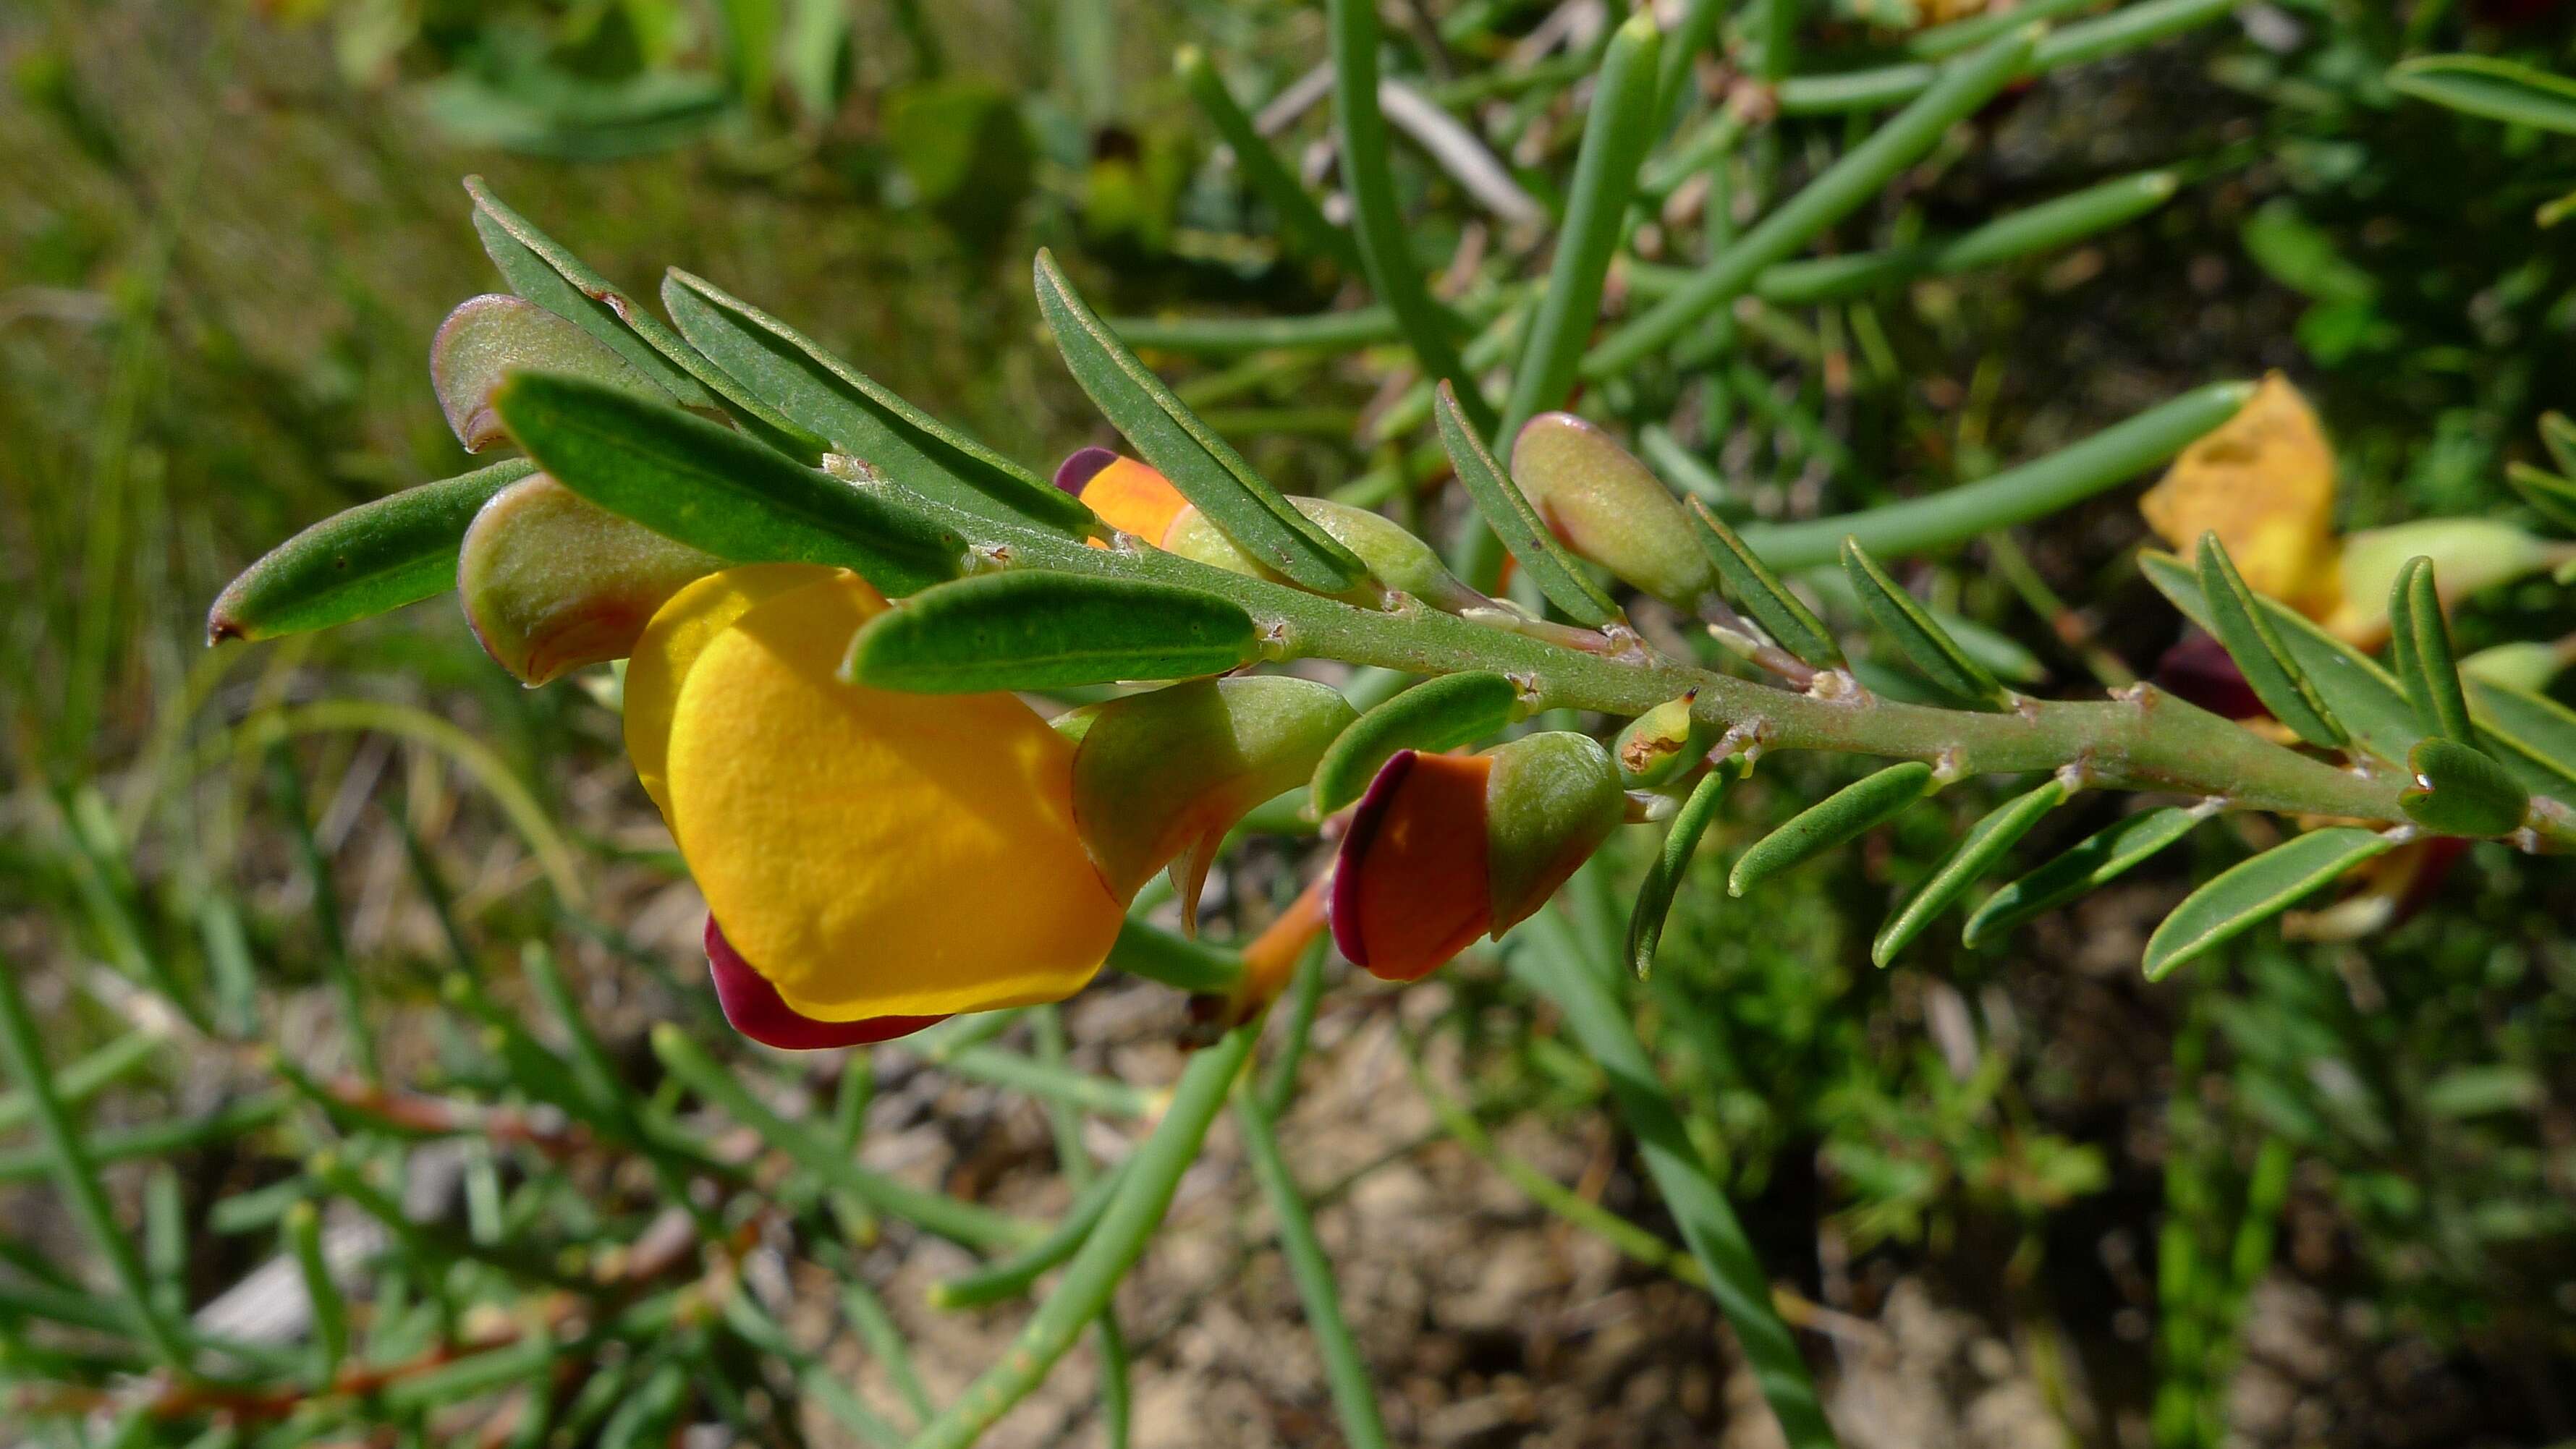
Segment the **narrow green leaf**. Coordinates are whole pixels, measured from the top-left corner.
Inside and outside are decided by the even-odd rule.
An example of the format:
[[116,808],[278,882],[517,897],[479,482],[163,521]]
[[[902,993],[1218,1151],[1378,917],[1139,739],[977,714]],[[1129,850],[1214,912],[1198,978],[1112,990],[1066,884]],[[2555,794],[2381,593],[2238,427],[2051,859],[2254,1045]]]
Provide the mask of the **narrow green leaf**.
[[207,617],[209,644],[229,639],[253,640],[326,628],[387,612],[454,588],[458,547],[474,516],[493,495],[536,471],[529,461],[511,458],[453,478],[417,486],[340,512],[301,531],[263,556],[225,587]]
[[2576,80],[2499,57],[2459,54],[2416,57],[2398,64],[2387,73],[2391,89],[2471,115],[2566,134],[2576,134]]
[[2467,688],[2481,743],[2531,790],[2576,807],[2576,711],[2538,692],[2471,678]]
[[2576,480],[2576,422],[2563,412],[2553,410],[2542,414],[2539,425],[2542,441],[2559,473],[2564,478]]
[[924,591],[859,629],[844,671],[852,682],[878,688],[934,693],[1048,689],[1131,680],[1168,680],[1220,673],[1257,659],[1260,646],[1255,622],[1240,605],[1219,596],[1176,585],[1036,570],[1019,570],[965,578]]
[[1349,232],[1331,222],[1292,170],[1281,160],[1225,86],[1224,81],[1201,49],[1193,45],[1180,48],[1174,66],[1186,89],[1234,155],[1236,166],[1277,216],[1281,229],[1310,251],[1331,259],[1345,271],[1357,275],[1364,270],[1358,247]]
[[2524,463],[2507,463],[2506,480],[2526,502],[2559,528],[2576,532],[2576,480],[2549,473]]
[[1932,767],[1919,761],[1908,761],[1882,769],[1820,801],[1745,850],[1735,863],[1727,883],[1730,896],[1741,896],[1765,879],[1800,864],[1883,823],[1936,789]]
[[2234,866],[2187,897],[2151,934],[2142,962],[2148,980],[2158,980],[2237,936],[2275,916],[2358,865],[2393,848],[2397,842],[2379,831],[2358,827],[2332,827],[2310,831]]
[[1175,487],[1237,544],[1297,584],[1324,594],[1344,591],[1365,578],[1366,568],[1354,554],[1312,523],[1171,393],[1082,301],[1047,250],[1040,249],[1034,267],[1039,304],[1069,370],[1099,409]]
[[1637,172],[1661,119],[1654,109],[1661,38],[1652,11],[1642,11],[1621,24],[1611,37],[1598,71],[1548,281],[1525,338],[1496,437],[1511,439],[1532,416],[1561,405],[1573,386],[1583,350],[1598,321],[1604,279],[1618,244]]
[[1626,949],[1630,965],[1641,980],[1650,975],[1673,898],[1706,829],[1714,819],[1725,786],[1743,773],[1732,759],[1708,771],[1697,782],[1676,814],[1635,900],[1627,928]]
[[[2303,616],[2270,599],[2257,601],[2285,651],[2351,738],[2390,763],[2401,762],[2424,733],[2402,688],[2377,662],[2327,633]],[[2152,585],[2194,622],[2215,634],[2215,618],[2195,571],[2171,555],[2146,550],[2139,555],[2140,568]]]
[[1963,929],[1963,944],[1973,948],[1986,946],[2019,925],[2097,889],[2185,837],[2206,815],[2186,807],[2163,807],[2125,817],[1993,894],[1973,913]]
[[924,412],[781,321],[691,274],[673,269],[663,287],[664,305],[689,341],[755,393],[772,400],[786,417],[819,435],[836,451],[862,458],[903,487],[970,513],[1016,523],[1033,523],[1077,537],[1097,531],[1097,521],[1080,502],[1013,461]]
[[1766,267],[1789,258],[1827,227],[1863,203],[1882,194],[1890,180],[1930,150],[1951,125],[1978,109],[2026,66],[2044,26],[2030,25],[2010,31],[1971,55],[1942,68],[1925,93],[1705,265],[1693,282],[1610,334],[1582,360],[1582,376],[1599,379],[1620,375],[1677,339],[1696,322],[1740,296]]
[[2437,589],[2433,561],[2419,555],[2402,565],[2392,586],[2390,608],[2393,660],[2402,662],[2400,674],[2423,731],[2473,746],[2476,742],[2446,620]]
[[1596,629],[1620,618],[1618,606],[1590,580],[1554,537],[1524,494],[1498,464],[1459,405],[1454,390],[1444,378],[1436,389],[1434,413],[1439,436],[1458,476],[1478,510],[1548,599],[1577,623]]
[[2266,708],[2304,741],[2322,748],[2339,749],[2349,738],[2283,647],[2265,614],[2214,531],[2203,534],[2197,550],[2201,586],[2216,624],[2215,633]]
[[903,505],[894,489],[843,484],[715,423],[578,380],[521,372],[502,384],[493,403],[512,435],[537,463],[575,493],[672,538],[734,562],[798,561],[849,567],[892,598],[956,577],[967,548],[963,538]]
[[1447,311],[1433,298],[1413,250],[1413,231],[1404,217],[1389,164],[1390,144],[1380,100],[1379,25],[1374,0],[1327,0],[1327,32],[1334,77],[1334,111],[1343,180],[1352,203],[1352,224],[1363,266],[1373,293],[1397,317],[1426,377],[1435,380],[1468,380],[1467,414],[1480,437],[1494,437],[1497,420],[1474,387],[1450,332]]
[[1822,668],[1842,665],[1843,654],[1827,627],[1744,542],[1729,525],[1714,515],[1696,496],[1685,500],[1698,524],[1701,542],[1734,601],[1783,648],[1807,663]]
[[1359,798],[1385,761],[1402,750],[1444,751],[1491,737],[1524,713],[1518,688],[1502,673],[1467,671],[1428,679],[1370,709],[1335,739],[1316,766],[1310,793],[1310,811],[1318,818],[1329,816]]
[[1865,608],[1917,668],[1940,687],[1966,701],[1994,710],[2011,709],[2016,698],[1983,666],[1976,661],[1851,538],[1845,538],[1842,557],[1845,569]]
[[2066,780],[2055,777],[1993,810],[1972,825],[1923,882],[1891,914],[1873,942],[1872,961],[1883,968],[2001,860],[2002,856],[2045,816],[2069,798]]
[[685,406],[715,407],[714,397],[631,324],[637,316],[653,321],[609,281],[493,195],[480,176],[468,176],[463,183],[474,203],[473,224],[491,258],[515,294],[577,324]]
[[2494,837],[2508,834],[2522,826],[2530,805],[2530,795],[2502,765],[2479,750],[2447,738],[2435,737],[2419,742],[2407,761],[2415,783],[2400,794],[2400,805],[2409,819],[2428,829],[2448,835]]
[[579,325],[686,406],[719,408],[751,434],[800,462],[815,462],[824,449],[823,440],[788,420],[775,407],[738,384],[636,301],[496,198],[478,176],[465,181],[475,203],[474,224],[495,264],[518,295]]

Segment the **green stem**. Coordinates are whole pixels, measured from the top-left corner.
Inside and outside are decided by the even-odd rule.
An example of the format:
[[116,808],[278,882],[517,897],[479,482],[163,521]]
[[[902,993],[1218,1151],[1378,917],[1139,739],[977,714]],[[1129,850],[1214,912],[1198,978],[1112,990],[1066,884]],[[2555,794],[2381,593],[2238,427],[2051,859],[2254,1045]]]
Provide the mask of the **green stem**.
[[1308,1209],[1257,1095],[1247,1086],[1235,1092],[1235,1115],[1252,1166],[1277,1225],[1280,1247],[1298,1289],[1309,1329],[1323,1361],[1328,1386],[1337,1409],[1345,1438],[1352,1449],[1386,1449],[1388,1439],[1367,1364],[1343,1314],[1331,1263],[1315,1233]]
[[[2108,701],[2024,702],[2014,711],[1978,713],[1910,705],[1866,695],[1833,700],[1764,685],[1638,652],[1616,657],[1578,651],[1431,610],[1371,611],[1151,549],[1130,553],[1088,548],[1031,530],[1011,538],[1013,566],[1163,580],[1234,598],[1279,639],[1282,655],[1331,659],[1425,676],[1483,668],[1516,677],[1538,709],[1564,707],[1629,717],[1696,689],[1695,713],[1719,732],[1741,724],[1772,749],[1811,749],[1924,761],[1961,775],[2042,771],[2080,763],[2095,784],[2226,799],[2240,807],[2390,821],[2401,819],[2395,776],[2365,777],[2291,751],[2169,695],[2151,691]],[[1972,537],[2014,512],[1998,487],[2071,486],[2054,457],[1945,496],[1779,531],[1804,547],[1807,529],[1876,536],[1890,517],[1916,549],[1959,518],[1937,517],[1948,497],[1980,494],[1980,515],[1956,537]],[[2106,448],[2124,463],[2134,449]]]
[[1060,1283],[1028,1321],[1011,1347],[913,1441],[909,1449],[964,1449],[1041,1383],[1047,1372],[1109,1304],[1120,1281],[1144,1252],[1251,1050],[1260,1028],[1257,1020],[1236,1028],[1192,1059],[1176,1087],[1170,1111],[1132,1158],[1100,1221],[1068,1265]]

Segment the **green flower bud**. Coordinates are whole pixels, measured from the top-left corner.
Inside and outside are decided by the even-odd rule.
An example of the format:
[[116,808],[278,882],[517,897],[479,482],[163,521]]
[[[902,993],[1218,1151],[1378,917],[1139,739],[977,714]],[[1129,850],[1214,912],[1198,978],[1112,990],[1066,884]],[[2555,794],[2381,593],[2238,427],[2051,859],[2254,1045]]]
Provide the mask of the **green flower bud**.
[[1404,592],[1436,608],[1452,612],[1487,605],[1491,602],[1452,574],[1432,547],[1399,524],[1375,512],[1319,498],[1299,496],[1290,501],[1312,522],[1359,557],[1367,566],[1374,581],[1388,589]]
[[1057,727],[1078,740],[1073,767],[1073,809],[1077,828],[1105,884],[1121,900],[1129,899],[1157,871],[1171,864],[1188,925],[1195,930],[1197,896],[1223,836],[1248,810],[1306,781],[1326,749],[1357,717],[1338,691],[1322,683],[1285,676],[1248,676],[1191,681],[1085,708]]
[[1696,691],[1658,705],[1632,720],[1617,738],[1614,753],[1622,782],[1628,788],[1654,788],[1675,779],[1713,746],[1719,733],[1692,713]]
[[453,432],[468,452],[477,452],[506,435],[489,402],[493,390],[510,371],[527,370],[570,375],[611,386],[651,400],[668,402],[666,394],[574,323],[515,296],[488,294],[467,299],[452,311],[435,334],[429,359],[433,388]]
[[1530,419],[1515,439],[1510,464],[1512,477],[1561,541],[1573,552],[1605,568],[1632,587],[1687,610],[1717,585],[1714,566],[1698,543],[1691,520],[1672,491],[1641,463],[1596,426],[1565,412],[1549,412]]
[[1530,734],[1488,751],[1491,767],[1486,786],[1488,867],[1491,897],[1491,934],[1496,938],[1538,909],[1626,817],[1626,798],[1608,752],[1596,740],[1575,732],[1553,731]]
[[459,550],[457,585],[467,620],[488,654],[527,686],[542,685],[579,666],[626,657],[660,606],[687,584],[723,567],[724,561],[597,507],[543,473],[506,487],[485,504],[466,531]]

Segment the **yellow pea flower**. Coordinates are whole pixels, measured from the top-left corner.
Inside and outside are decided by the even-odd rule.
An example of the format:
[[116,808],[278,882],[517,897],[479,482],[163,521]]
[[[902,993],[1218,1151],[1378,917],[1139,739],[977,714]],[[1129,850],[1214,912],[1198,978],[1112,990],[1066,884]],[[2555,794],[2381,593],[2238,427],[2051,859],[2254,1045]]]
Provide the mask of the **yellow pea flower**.
[[1072,745],[1013,694],[915,696],[845,683],[837,674],[853,633],[888,603],[854,573],[804,565],[761,565],[722,571],[685,587],[658,611],[636,646],[627,677],[627,744],[639,776],[662,810],[711,908],[710,956],[723,986],[728,954],[758,974],[740,1000],[765,1008],[764,984],[786,1012],[810,1025],[920,1018],[1062,999],[1092,979],[1121,929],[1124,906],[1096,871],[1073,818]]
[[2230,421],[2187,448],[2139,504],[2149,527],[2187,561],[2205,532],[2216,532],[2251,589],[2292,607],[2354,646],[2373,650],[2387,640],[2387,595],[2401,565],[2415,556],[2431,556],[2445,605],[2486,587],[2566,564],[2576,549],[2540,540],[2501,520],[2462,517],[2428,519],[2338,536],[2332,522],[2337,489],[2337,459],[2313,409],[2290,381],[2274,372]]

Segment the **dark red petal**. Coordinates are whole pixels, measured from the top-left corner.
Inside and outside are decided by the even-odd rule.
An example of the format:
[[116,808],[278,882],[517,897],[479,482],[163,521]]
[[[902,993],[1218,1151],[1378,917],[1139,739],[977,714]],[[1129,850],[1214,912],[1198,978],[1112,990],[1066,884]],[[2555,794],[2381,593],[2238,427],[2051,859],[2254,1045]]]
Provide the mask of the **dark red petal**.
[[1076,451],[1063,460],[1055,472],[1052,480],[1055,487],[1078,498],[1093,477],[1119,459],[1120,455],[1106,447],[1090,446]]
[[2172,695],[2230,720],[2269,718],[2269,713],[2223,645],[2211,635],[2195,629],[2165,652],[2153,670],[2153,682]]
[[1350,865],[1366,856],[1384,819],[1386,808],[1417,759],[1417,751],[1407,749],[1392,755],[1373,777],[1348,822],[1334,875],[1328,913],[1337,950],[1353,964],[1366,967],[1370,958],[1360,924],[1361,872]]
[[729,943],[712,915],[708,916],[703,939],[716,992],[727,1021],[743,1035],[763,1045],[785,1050],[816,1050],[876,1043],[903,1037],[947,1019],[943,1016],[888,1016],[848,1022],[824,1022],[802,1015],[783,1001],[773,985]]

